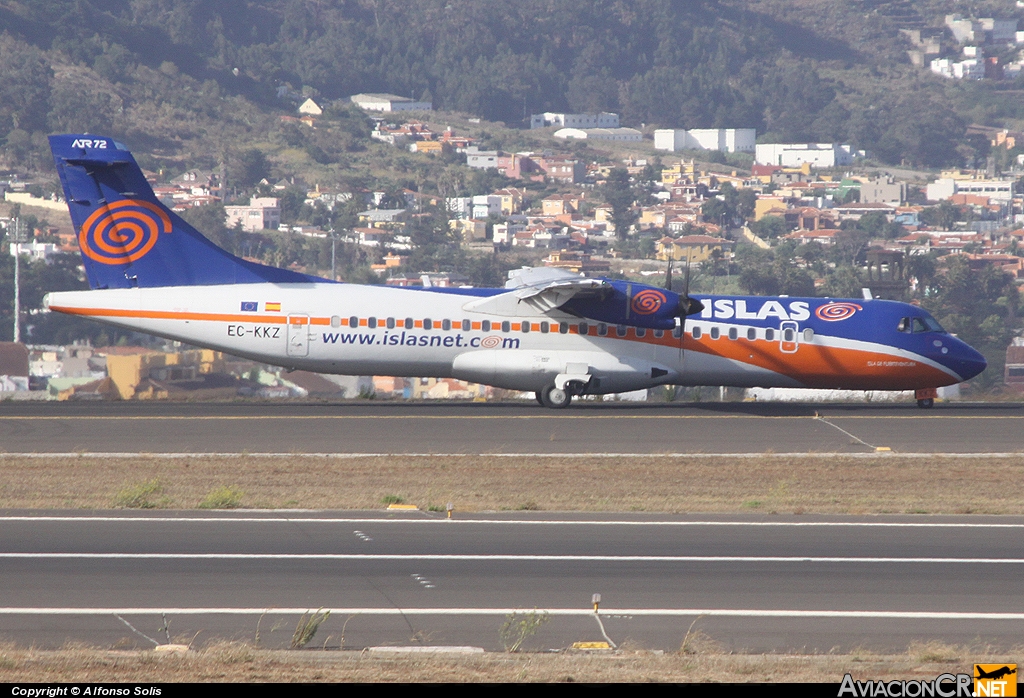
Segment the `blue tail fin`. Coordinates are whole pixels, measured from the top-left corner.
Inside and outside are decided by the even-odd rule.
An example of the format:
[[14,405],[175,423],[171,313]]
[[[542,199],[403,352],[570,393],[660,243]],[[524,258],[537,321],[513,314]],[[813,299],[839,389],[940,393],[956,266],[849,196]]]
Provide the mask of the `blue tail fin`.
[[305,283],[324,280],[295,272],[257,264],[239,258],[218,247],[157,200],[155,194],[128,149],[112,139],[85,135],[56,135],[48,138],[75,229],[89,283],[92,288],[118,288],[249,283]]

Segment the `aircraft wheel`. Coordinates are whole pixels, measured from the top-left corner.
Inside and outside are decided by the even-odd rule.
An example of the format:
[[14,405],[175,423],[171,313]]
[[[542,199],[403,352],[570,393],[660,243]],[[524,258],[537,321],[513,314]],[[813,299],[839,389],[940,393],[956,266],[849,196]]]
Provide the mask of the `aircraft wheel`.
[[917,404],[919,408],[925,409],[929,409],[933,407],[934,403],[934,399],[930,398],[922,399],[917,400]]
[[542,404],[546,407],[556,409],[561,409],[569,406],[571,402],[572,396],[567,390],[558,388],[553,385],[549,385],[539,393]]

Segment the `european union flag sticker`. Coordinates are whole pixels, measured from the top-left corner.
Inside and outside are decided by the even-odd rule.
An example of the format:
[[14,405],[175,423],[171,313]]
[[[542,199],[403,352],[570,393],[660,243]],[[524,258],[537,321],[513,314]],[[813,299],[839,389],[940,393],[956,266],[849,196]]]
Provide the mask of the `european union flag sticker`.
[[240,309],[243,312],[258,312],[258,302],[242,301]]

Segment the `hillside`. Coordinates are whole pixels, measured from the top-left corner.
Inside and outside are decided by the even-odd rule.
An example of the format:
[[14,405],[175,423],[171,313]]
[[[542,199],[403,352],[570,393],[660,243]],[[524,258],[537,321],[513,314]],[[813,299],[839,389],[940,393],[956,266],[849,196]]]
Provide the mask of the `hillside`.
[[[1024,121],[1024,108],[1010,81],[946,81],[910,64],[900,28],[941,26],[943,12],[955,10],[959,3],[804,0],[655,0],[615,1],[525,0],[512,4],[491,0],[115,0],[0,0],[0,128],[6,165],[16,168],[46,167],[44,133],[71,130],[112,133],[131,142],[134,148],[209,166],[244,144],[271,140],[279,115],[294,107],[276,97],[281,86],[328,103],[357,92],[382,91],[431,99],[438,109],[472,115],[518,128],[529,114],[546,110],[617,111],[628,126],[755,127],[763,140],[845,140],[872,151],[885,162],[931,167],[955,164],[980,154],[964,131],[971,122],[999,125]],[[357,150],[361,126],[350,124],[329,141],[310,148],[319,164],[345,167],[347,154]],[[972,3],[970,8],[1007,17],[1021,11],[1008,2]]]

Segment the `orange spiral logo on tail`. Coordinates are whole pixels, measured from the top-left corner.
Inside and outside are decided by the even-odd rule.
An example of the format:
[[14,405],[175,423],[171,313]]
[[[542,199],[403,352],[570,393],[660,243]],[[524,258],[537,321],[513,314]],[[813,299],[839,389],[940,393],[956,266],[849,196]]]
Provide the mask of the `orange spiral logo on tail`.
[[131,263],[145,256],[155,245],[160,233],[170,233],[172,228],[170,219],[166,212],[153,203],[139,200],[125,199],[106,205],[92,213],[84,223],[79,233],[80,250],[90,259],[105,265],[117,265]]
[[631,305],[633,311],[638,314],[643,315],[650,315],[656,313],[667,300],[667,298],[664,293],[653,289],[646,289],[636,294],[633,299]]

